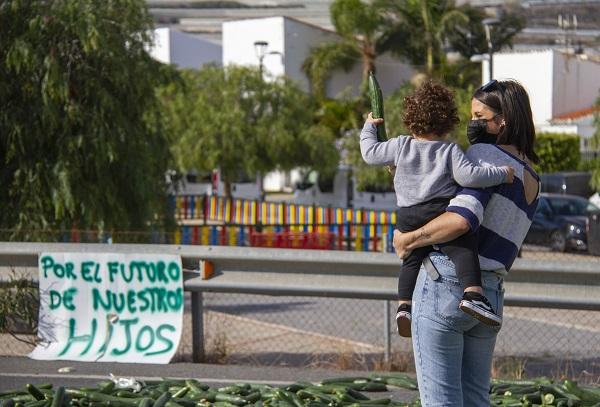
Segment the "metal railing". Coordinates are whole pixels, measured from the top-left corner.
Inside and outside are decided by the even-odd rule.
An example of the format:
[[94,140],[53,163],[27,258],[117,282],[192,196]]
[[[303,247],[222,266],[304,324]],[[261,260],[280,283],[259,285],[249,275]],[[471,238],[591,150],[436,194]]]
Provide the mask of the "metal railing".
[[[237,247],[119,244],[9,243],[0,243],[0,267],[16,267],[37,268],[39,252],[116,253],[159,253],[181,255],[185,271],[184,290],[191,293],[191,323],[193,360],[199,362],[205,359],[204,303],[203,293],[223,293],[303,297],[319,297],[355,299],[382,300],[384,307],[384,356],[389,359],[390,349],[390,301],[396,300],[396,289],[399,261],[394,254],[380,253],[274,249]],[[600,311],[600,270],[595,262],[548,261],[517,259],[505,284],[507,291],[504,304],[509,307],[590,311]],[[201,260],[211,262],[214,266],[213,278],[203,280],[198,271]]]

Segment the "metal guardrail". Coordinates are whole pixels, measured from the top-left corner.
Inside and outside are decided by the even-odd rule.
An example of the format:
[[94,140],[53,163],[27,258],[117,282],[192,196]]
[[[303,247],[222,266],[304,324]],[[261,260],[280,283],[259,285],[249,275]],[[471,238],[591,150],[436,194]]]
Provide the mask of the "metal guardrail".
[[[235,247],[121,244],[17,243],[0,243],[0,267],[26,267],[37,268],[39,252],[116,253],[159,253],[180,255],[186,272],[184,276],[184,288],[191,293],[193,360],[197,362],[204,361],[204,349],[203,292],[214,292],[271,295],[276,296],[332,297],[358,299],[385,300],[385,350],[388,357],[390,347],[389,302],[396,299],[397,274],[399,269],[399,261],[395,255],[380,253],[274,249]],[[600,270],[597,262],[547,261],[517,259],[506,281],[507,293],[504,305],[510,306],[600,311]],[[202,280],[198,270],[200,260],[213,262],[214,273],[211,279]]]

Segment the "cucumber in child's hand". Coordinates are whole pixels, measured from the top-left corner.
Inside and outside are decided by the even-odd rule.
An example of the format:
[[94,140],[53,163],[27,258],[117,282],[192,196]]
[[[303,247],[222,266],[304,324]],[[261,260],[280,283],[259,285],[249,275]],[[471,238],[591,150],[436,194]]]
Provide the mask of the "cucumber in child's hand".
[[[373,118],[384,118],[383,98],[381,90],[377,80],[372,70],[369,74],[368,82],[369,88],[369,93],[371,101],[371,109],[373,114]],[[380,142],[388,140],[385,127],[385,123],[381,123],[381,124],[377,126],[378,141]]]

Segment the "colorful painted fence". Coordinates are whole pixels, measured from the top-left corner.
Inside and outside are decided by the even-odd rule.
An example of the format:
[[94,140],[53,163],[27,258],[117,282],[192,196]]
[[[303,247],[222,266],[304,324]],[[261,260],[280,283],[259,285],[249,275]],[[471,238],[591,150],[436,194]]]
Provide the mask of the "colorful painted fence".
[[318,224],[329,225],[333,224],[338,225],[347,223],[364,224],[395,224],[395,211],[386,211],[324,207],[312,205],[303,205],[280,202],[261,202],[252,200],[236,199],[229,200],[223,197],[200,195],[171,196],[171,205],[173,209],[175,218],[179,221],[192,220],[202,220],[206,222],[222,222],[230,224],[249,225],[263,224],[296,225],[309,225]]
[[259,247],[300,249],[340,250],[392,252],[393,225],[387,224],[364,224],[346,223],[335,225],[316,224],[268,225],[234,225],[236,224],[181,226],[174,234],[173,243],[187,245],[217,245]]

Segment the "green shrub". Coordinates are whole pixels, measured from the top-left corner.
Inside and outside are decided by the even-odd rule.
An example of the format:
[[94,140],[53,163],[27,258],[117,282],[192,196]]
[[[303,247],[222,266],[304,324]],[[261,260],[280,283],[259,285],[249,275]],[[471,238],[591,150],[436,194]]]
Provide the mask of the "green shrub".
[[17,339],[28,343],[32,342],[17,334],[35,334],[37,331],[39,296],[37,287],[31,280],[22,277],[13,272],[8,281],[0,282],[0,333],[9,333]]
[[580,145],[579,136],[569,134],[547,133],[539,133],[536,137],[536,144],[535,149],[541,161],[534,166],[538,173],[548,173],[562,171],[573,171],[578,169],[581,157],[580,152]]

